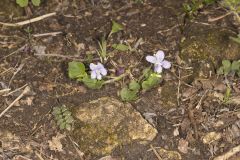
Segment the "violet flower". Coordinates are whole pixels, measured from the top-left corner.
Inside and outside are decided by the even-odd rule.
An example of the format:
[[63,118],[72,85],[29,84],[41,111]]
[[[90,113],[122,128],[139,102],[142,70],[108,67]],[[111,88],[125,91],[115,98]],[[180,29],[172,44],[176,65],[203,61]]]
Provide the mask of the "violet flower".
[[164,59],[165,56],[163,51],[159,50],[160,51],[156,51],[158,52],[152,56],[146,56],[146,60],[151,63],[154,64],[154,72],[161,73],[163,69],[163,68],[168,69],[171,67],[171,63],[169,61],[165,60]]
[[96,79],[101,80],[102,78],[102,76],[106,76],[107,74],[107,69],[103,66],[104,65],[98,62],[96,66],[94,63],[90,63],[91,75],[91,79]]

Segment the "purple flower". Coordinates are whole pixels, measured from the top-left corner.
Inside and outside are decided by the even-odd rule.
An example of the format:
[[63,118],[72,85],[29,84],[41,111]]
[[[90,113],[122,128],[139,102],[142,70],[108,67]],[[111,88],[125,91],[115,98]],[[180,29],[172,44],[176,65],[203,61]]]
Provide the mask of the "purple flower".
[[101,77],[107,75],[107,71],[105,67],[100,63],[98,62],[96,66],[94,63],[90,63],[91,75],[91,79],[96,79],[100,80],[103,78]]
[[160,73],[162,72],[162,68],[169,69],[171,67],[171,63],[169,61],[165,60],[164,59],[165,56],[163,51],[159,50],[160,51],[156,51],[158,52],[152,56],[146,56],[146,60],[151,63],[154,64],[154,72]]

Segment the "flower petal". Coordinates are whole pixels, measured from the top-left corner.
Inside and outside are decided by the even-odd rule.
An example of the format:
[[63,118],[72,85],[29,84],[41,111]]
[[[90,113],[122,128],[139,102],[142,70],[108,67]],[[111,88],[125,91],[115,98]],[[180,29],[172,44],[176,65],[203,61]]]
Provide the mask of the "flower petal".
[[158,51],[157,52],[155,55],[157,59],[157,62],[162,62],[165,56],[163,51],[160,50]]
[[104,76],[108,75],[107,74],[107,70],[105,68],[101,68],[100,71],[100,73]]
[[162,71],[162,66],[160,65],[155,65],[154,67],[154,71],[158,73],[161,73]]
[[97,79],[100,80],[102,79],[102,75],[100,74],[101,73],[97,74]]
[[157,60],[155,56],[146,56],[146,60],[151,63],[153,63],[153,64],[157,62]]
[[92,71],[91,74],[91,79],[96,79],[97,75],[95,71]]
[[171,63],[169,61],[165,60],[162,62],[162,67],[166,69],[169,69],[171,67]]
[[97,65],[93,64],[95,63],[90,63],[90,66],[89,66],[92,71],[96,69]]

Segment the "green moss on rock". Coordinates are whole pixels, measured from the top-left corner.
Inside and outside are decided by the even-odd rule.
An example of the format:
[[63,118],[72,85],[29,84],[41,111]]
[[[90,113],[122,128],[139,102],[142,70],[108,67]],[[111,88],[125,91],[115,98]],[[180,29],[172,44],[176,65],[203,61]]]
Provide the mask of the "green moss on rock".
[[88,103],[84,103],[78,107],[74,108],[73,114],[76,119],[76,124],[75,128],[71,134],[75,142],[79,144],[81,151],[88,154],[95,155],[103,155],[110,154],[114,148],[134,142],[145,143],[151,141],[157,135],[157,130],[148,123],[130,104],[122,102],[110,97],[105,97],[92,101]]

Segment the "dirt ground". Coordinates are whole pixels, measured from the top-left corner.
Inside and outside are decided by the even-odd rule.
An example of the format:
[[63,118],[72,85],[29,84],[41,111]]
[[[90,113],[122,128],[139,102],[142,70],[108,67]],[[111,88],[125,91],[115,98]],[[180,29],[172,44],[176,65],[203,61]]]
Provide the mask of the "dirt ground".
[[[196,18],[191,20],[186,17],[182,7],[185,0],[147,0],[142,3],[136,3],[130,0],[123,1],[119,0],[69,0],[46,0],[38,7],[29,6],[23,10],[17,11],[21,16],[0,11],[0,21],[10,23],[17,22],[54,12],[58,14],[45,19],[19,27],[7,27],[0,24],[0,90],[11,88],[8,92],[0,93],[0,113],[12,103],[15,99],[21,95],[23,89],[26,85],[30,87],[30,92],[17,101],[0,119],[0,159],[6,160],[11,159],[53,159],[66,160],[81,159],[79,149],[68,134],[59,129],[52,114],[53,107],[64,104],[73,107],[85,102],[104,96],[112,96],[119,99],[117,93],[128,79],[123,80],[106,86],[100,90],[91,90],[77,82],[68,78],[67,71],[68,62],[75,60],[87,62],[90,54],[95,61],[99,58],[96,52],[98,48],[97,40],[111,31],[111,19],[124,25],[124,30],[109,39],[109,44],[123,41],[133,46],[137,43],[141,42],[136,51],[131,53],[114,52],[106,65],[110,69],[110,74],[114,75],[118,67],[128,68],[134,64],[139,64],[132,71],[133,76],[139,76],[141,70],[148,66],[144,57],[161,49],[165,51],[167,59],[173,63],[171,70],[164,72],[163,80],[159,86],[145,93],[141,93],[140,99],[131,104],[141,113],[156,113],[157,116],[153,118],[155,126],[159,132],[157,137],[150,144],[155,147],[178,151],[184,160],[208,160],[223,154],[240,144],[240,119],[239,104],[225,104],[215,96],[212,88],[217,88],[209,82],[216,82],[224,95],[226,86],[223,77],[219,77],[215,74],[210,78],[203,81],[184,82],[179,75],[184,69],[179,62],[180,44],[182,40],[189,32],[188,28],[195,23],[200,23],[212,26],[224,27],[236,33],[238,27],[230,21],[230,17],[214,22],[209,23],[207,17],[217,17],[225,13],[225,9],[219,9],[216,4],[208,6],[201,10]],[[156,155],[151,149],[149,145],[130,144],[114,150],[112,157],[128,160],[158,160]],[[202,137],[211,131],[222,135],[219,141],[208,144],[203,144]],[[240,93],[240,80],[231,76],[230,80],[233,90],[232,96],[238,97]],[[48,143],[59,134],[65,135],[61,140],[62,149],[52,149]],[[84,159],[94,160],[102,157],[84,155]],[[61,32],[55,36],[52,34],[44,36],[39,34]],[[163,90],[165,85],[173,90]],[[240,155],[235,154],[231,159],[236,159]],[[160,96],[165,94],[166,99]]]

